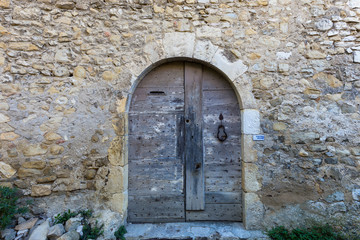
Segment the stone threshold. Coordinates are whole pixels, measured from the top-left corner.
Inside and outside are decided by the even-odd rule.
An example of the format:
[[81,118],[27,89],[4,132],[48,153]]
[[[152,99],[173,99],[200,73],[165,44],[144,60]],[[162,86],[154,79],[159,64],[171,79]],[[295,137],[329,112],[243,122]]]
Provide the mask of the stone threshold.
[[161,223],[153,224],[149,223],[139,224],[135,224],[127,223],[126,228],[128,233],[125,236],[127,240],[170,240],[174,239],[179,240],[242,240],[248,239],[255,240],[262,240],[269,239],[260,231],[251,231],[245,230],[242,223],[238,222],[181,222],[177,223]]

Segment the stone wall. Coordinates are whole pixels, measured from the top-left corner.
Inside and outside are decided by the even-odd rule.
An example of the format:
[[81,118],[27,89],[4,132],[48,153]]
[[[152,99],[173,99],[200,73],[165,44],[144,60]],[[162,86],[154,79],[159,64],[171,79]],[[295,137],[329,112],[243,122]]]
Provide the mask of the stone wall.
[[[50,215],[69,208],[89,207],[113,211],[117,218],[124,220],[126,216],[127,200],[127,104],[133,90],[143,74],[166,59],[180,57],[200,60],[222,71],[230,80],[239,94],[244,122],[249,117],[250,125],[243,125],[243,157],[244,220],[248,228],[261,228],[277,224],[301,223],[306,218],[357,216],[360,208],[360,111],[360,0],[168,0],[76,0],[0,0],[0,180],[2,185],[17,187],[37,203],[33,211]],[[252,134],[265,134],[265,142],[252,142]],[[260,112],[260,125],[251,127]]]

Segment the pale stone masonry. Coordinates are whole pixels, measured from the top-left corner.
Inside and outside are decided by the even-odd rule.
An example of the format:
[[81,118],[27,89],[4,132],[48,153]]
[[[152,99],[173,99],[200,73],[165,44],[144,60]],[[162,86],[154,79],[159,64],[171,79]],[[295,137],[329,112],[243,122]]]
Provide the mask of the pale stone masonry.
[[[0,185],[18,187],[26,197],[33,198],[36,206],[32,213],[51,216],[65,209],[93,208],[103,215],[108,235],[121,223],[126,222],[128,199],[128,109],[132,94],[144,75],[160,64],[172,59],[191,60],[201,62],[222,72],[231,83],[238,96],[242,118],[242,150],[243,218],[247,229],[264,229],[276,224],[295,225],[303,223],[306,219],[347,218],[357,217],[360,212],[360,113],[360,0],[167,0],[38,0],[28,1],[0,0]],[[253,141],[253,135],[265,135],[265,141]],[[343,198],[328,197],[336,193],[344,194]]]

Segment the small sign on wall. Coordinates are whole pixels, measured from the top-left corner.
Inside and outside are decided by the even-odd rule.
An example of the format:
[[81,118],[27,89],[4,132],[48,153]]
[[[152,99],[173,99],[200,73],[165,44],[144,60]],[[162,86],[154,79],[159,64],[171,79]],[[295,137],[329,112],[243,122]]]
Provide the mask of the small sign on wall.
[[265,138],[264,135],[253,135],[253,140],[256,141],[264,141]]

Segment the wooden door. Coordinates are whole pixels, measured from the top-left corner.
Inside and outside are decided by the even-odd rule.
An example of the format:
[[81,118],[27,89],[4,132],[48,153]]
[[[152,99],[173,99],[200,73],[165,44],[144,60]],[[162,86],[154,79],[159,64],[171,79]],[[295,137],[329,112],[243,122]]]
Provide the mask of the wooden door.
[[[241,174],[240,113],[236,95],[228,82],[218,73],[197,63],[179,62],[172,62],[160,66],[150,72],[139,84],[133,95],[129,115],[129,201],[128,212],[129,222],[164,222],[209,220],[214,221],[241,221]],[[220,114],[224,115],[222,121],[228,138],[224,141],[220,141],[217,137],[218,127],[221,123],[219,119]]]

